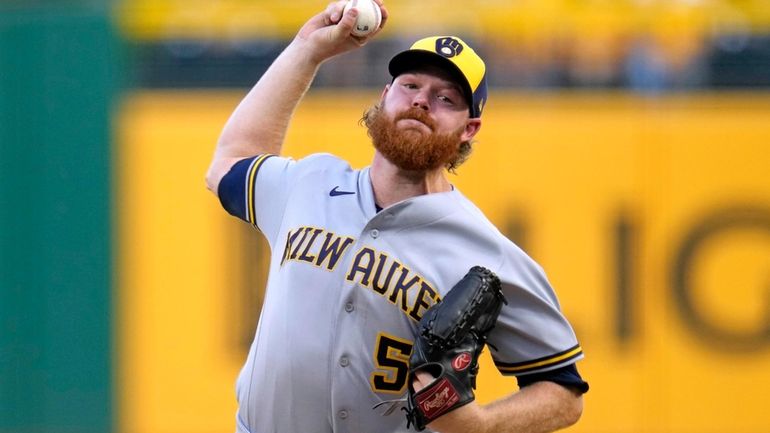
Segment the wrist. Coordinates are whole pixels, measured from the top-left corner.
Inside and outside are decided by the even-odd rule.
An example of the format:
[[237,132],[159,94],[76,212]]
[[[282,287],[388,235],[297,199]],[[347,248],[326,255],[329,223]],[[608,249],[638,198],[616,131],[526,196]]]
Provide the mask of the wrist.
[[488,425],[487,412],[485,408],[474,401],[446,414],[438,418],[427,426],[432,430],[444,433],[487,433],[489,430]]
[[326,59],[319,55],[312,45],[312,42],[297,36],[290,43],[288,47],[284,50],[284,54],[290,56],[292,61],[300,68],[315,72]]

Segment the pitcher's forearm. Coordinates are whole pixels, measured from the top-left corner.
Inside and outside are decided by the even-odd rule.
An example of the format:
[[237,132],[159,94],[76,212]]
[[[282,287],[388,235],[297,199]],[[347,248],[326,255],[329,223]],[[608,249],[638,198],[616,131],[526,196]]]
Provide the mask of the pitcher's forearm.
[[433,430],[448,433],[547,433],[565,428],[577,422],[581,415],[583,406],[582,397],[574,391],[551,382],[539,382],[485,406],[480,405],[475,402],[459,408],[440,417],[428,425]]
[[222,178],[238,160],[264,153],[280,154],[287,130],[294,111],[311,84],[321,64],[334,56],[359,48],[378,33],[387,18],[387,12],[381,5],[381,0],[375,0],[381,8],[383,20],[380,28],[365,37],[354,37],[351,32],[356,22],[358,11],[354,8],[343,13],[346,0],[339,0],[329,4],[325,10],[315,15],[306,22],[289,45],[275,60],[231,115],[220,135],[212,161],[206,174],[206,182],[208,189],[217,194],[219,184]]
[[280,154],[282,146],[292,115],[298,104],[310,86],[320,65],[303,48],[302,43],[295,40],[282,52],[241,102],[228,120],[219,139],[216,152],[217,157],[228,158],[242,158],[264,153]]

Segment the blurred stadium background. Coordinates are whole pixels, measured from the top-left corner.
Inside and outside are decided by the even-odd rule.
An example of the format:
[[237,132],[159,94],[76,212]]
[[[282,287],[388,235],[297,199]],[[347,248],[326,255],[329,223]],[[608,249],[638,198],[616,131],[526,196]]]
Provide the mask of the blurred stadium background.
[[[508,235],[526,248],[546,269],[588,354],[578,367],[591,384],[583,420],[569,431],[600,433],[758,433],[770,431],[765,393],[770,386],[770,77],[770,0],[387,0],[391,18],[381,37],[364,49],[325,64],[290,130],[285,153],[297,157],[324,150],[348,157],[355,167],[366,165],[372,151],[357,120],[389,80],[385,67],[390,56],[419,36],[458,33],[487,58],[491,95],[475,154],[452,180]],[[302,22],[327,4],[316,0],[234,0],[4,1],[0,5],[0,432],[220,433],[234,431],[234,383],[256,323],[266,247],[257,234],[226,216],[204,187],[203,176],[221,127],[238,100],[288,42]],[[478,398],[487,402],[515,388],[515,380],[498,376],[486,358],[481,375]]]

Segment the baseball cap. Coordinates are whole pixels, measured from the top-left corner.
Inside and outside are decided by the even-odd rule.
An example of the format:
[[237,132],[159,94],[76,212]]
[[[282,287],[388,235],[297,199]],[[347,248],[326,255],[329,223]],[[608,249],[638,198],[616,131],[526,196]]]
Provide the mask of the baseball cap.
[[460,38],[455,36],[432,36],[417,41],[410,48],[395,55],[389,62],[389,72],[394,78],[403,73],[425,64],[435,65],[448,71],[456,77],[462,88],[469,106],[470,118],[476,118],[480,117],[487,99],[486,67],[484,62],[478,54]]

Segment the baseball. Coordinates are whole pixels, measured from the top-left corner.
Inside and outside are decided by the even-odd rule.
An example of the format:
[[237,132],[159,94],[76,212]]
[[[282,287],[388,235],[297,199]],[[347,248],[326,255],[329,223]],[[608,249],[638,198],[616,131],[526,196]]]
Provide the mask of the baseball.
[[380,26],[382,18],[380,9],[374,0],[348,0],[343,13],[347,13],[347,11],[353,7],[357,9],[359,13],[354,27],[351,33],[355,36],[361,37],[366,36],[376,30]]

